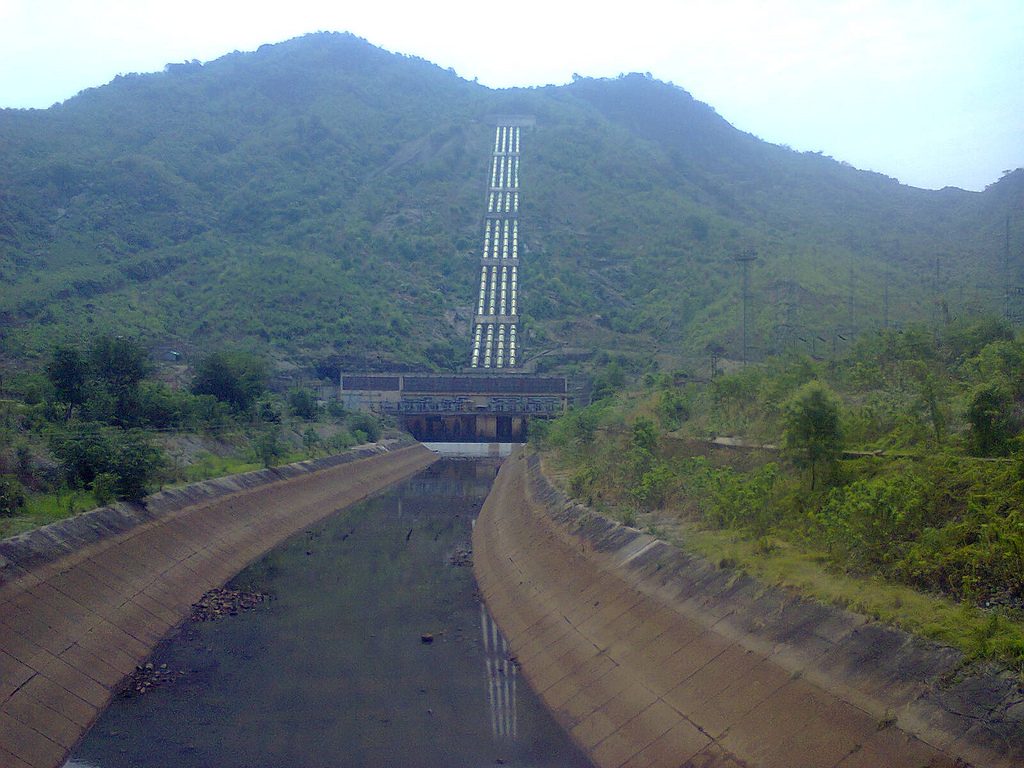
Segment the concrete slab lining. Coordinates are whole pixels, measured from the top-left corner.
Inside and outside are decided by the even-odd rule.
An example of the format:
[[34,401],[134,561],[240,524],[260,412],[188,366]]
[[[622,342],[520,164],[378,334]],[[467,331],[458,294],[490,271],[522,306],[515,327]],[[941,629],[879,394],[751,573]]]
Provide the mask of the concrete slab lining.
[[1024,694],[1019,677],[995,669],[964,675],[962,655],[842,610],[814,603],[686,554],[637,530],[618,525],[565,498],[543,477],[538,458],[520,451],[504,463],[474,529],[474,566],[482,594],[528,681],[575,740],[601,768],[645,767],[760,768],[948,767],[1007,768],[1024,765]]
[[0,542],[0,766],[42,768],[59,767],[108,702],[126,675],[147,657],[157,642],[184,618],[204,592],[227,581],[243,567],[289,537],[337,511],[425,468],[440,457],[418,444],[389,450],[379,446],[318,460],[214,480],[155,494],[139,504],[122,504],[94,511]]

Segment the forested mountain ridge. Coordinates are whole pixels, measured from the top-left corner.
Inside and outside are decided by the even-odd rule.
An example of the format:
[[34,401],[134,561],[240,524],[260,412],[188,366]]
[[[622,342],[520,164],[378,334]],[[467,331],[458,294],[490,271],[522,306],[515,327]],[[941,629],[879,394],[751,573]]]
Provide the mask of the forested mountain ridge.
[[490,90],[419,59],[389,53],[350,35],[320,33],[207,62],[171,65],[161,74],[124,76],[44,111],[0,110],[0,352],[6,365],[34,365],[55,341],[73,341],[110,330],[135,336],[149,346],[200,353],[224,341],[262,348],[281,360],[326,371],[334,365],[449,367],[464,365],[493,115],[531,114],[537,121],[523,139],[523,293],[527,358],[546,350],[583,353],[600,349],[676,361],[714,342],[738,353],[737,251],[755,247],[752,347],[767,350],[787,342],[781,326],[815,331],[864,330],[881,324],[883,283],[893,293],[891,320],[928,319],[939,302],[952,313],[999,309],[1005,221],[1011,215],[1013,251],[1019,257],[1024,171],[1013,172],[982,193],[917,190],[812,153],[798,153],[745,135],[680,88],[640,75],[529,89]]

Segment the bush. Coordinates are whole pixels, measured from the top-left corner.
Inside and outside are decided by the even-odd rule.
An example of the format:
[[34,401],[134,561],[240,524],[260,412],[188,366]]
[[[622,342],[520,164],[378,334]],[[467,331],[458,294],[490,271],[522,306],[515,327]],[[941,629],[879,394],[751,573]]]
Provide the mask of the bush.
[[306,450],[307,456],[313,456],[321,442],[321,438],[314,428],[310,426],[303,432],[303,444]]
[[18,479],[24,482],[30,481],[33,471],[33,459],[31,450],[27,444],[23,442],[19,442],[15,449],[15,468]]
[[265,390],[267,374],[265,362],[255,355],[236,351],[220,351],[208,355],[197,364],[191,392],[198,395],[211,395],[228,404],[237,411],[247,410]]
[[232,423],[232,413],[229,404],[221,401],[212,395],[195,395],[190,402],[190,418],[196,429],[209,430],[217,430]]
[[147,487],[154,479],[164,463],[163,452],[151,443],[146,435],[137,429],[122,433],[117,443],[110,466],[110,472],[115,478],[115,487],[119,497],[128,500],[137,500],[146,495]]
[[273,466],[275,462],[283,453],[279,440],[279,428],[275,426],[271,426],[262,430],[257,437],[255,443],[255,450],[257,458],[262,462],[265,469]]
[[262,396],[256,404],[257,417],[259,421],[270,424],[277,424],[281,422],[282,415],[280,405],[276,399],[268,393]]
[[0,477],[0,516],[10,517],[18,514],[25,504],[25,496],[21,484],[17,478],[9,475],[4,475]]
[[1017,432],[1012,413],[1013,400],[1009,389],[1000,382],[989,382],[978,387],[973,391],[967,414],[971,427],[971,446],[976,454],[982,456],[1006,455],[1009,447],[1009,441]]
[[779,518],[781,506],[775,503],[775,492],[779,474],[778,465],[769,463],[744,475],[728,469],[713,471],[711,500],[706,515],[708,520],[719,527],[732,528],[747,528],[759,535],[765,535]]
[[93,479],[92,486],[92,492],[97,505],[100,506],[105,506],[109,504],[116,498],[117,478],[113,473],[100,473]]
[[82,422],[68,429],[52,432],[50,439],[51,448],[60,465],[63,474],[68,484],[74,487],[82,487],[92,483],[96,475],[109,470],[114,448],[107,432],[97,423]]
[[551,429],[551,423],[549,420],[536,418],[529,421],[528,428],[528,440],[530,445],[535,449],[539,449],[544,446]]
[[328,452],[337,453],[347,450],[356,444],[356,438],[347,430],[343,430],[328,439],[325,444],[325,447]]
[[138,403],[140,419],[146,424],[159,429],[175,428],[181,426],[192,407],[191,397],[186,394],[171,389],[162,383],[151,381],[145,381],[140,384],[138,391]]
[[378,440],[381,430],[380,422],[372,415],[367,413],[358,413],[349,418],[348,427],[358,439],[359,435],[358,433],[362,433],[364,439],[358,442],[374,442]]
[[630,489],[630,494],[641,508],[648,511],[661,507],[668,497],[676,479],[668,465],[662,461],[657,461],[640,476],[639,482]]
[[290,392],[288,396],[288,404],[292,415],[307,421],[313,421],[318,417],[319,410],[316,398],[313,392],[307,389],[295,389]]
[[831,556],[835,562],[856,571],[888,570],[903,553],[906,547],[928,523],[930,505],[927,496],[928,484],[916,475],[904,473],[866,480],[857,480],[845,487],[832,490],[822,508],[815,514]]
[[919,539],[900,551],[895,571],[899,578],[924,588],[942,590],[965,600],[978,601],[993,596],[1008,595],[1019,599],[1024,596],[1024,512],[1015,506],[1005,510],[1005,505],[986,503],[977,498],[970,498],[966,515],[939,528],[926,528]]
[[593,485],[595,478],[595,470],[591,467],[584,467],[573,474],[569,481],[569,490],[571,495],[576,498],[582,498],[586,491]]
[[690,409],[687,397],[682,392],[674,389],[663,389],[659,392],[657,404],[657,411],[660,422],[663,428],[670,431],[678,429],[690,416]]
[[[71,429],[53,433],[51,437],[51,446],[68,484],[74,487],[94,486],[97,477],[106,474],[113,476],[117,497],[135,501],[145,495],[147,488],[164,464],[163,451],[150,443],[149,438],[140,430],[121,431],[86,422]],[[108,481],[103,480],[101,487]]]
[[612,397],[625,383],[625,373],[618,361],[613,360],[594,378],[591,391],[591,398],[594,402]]

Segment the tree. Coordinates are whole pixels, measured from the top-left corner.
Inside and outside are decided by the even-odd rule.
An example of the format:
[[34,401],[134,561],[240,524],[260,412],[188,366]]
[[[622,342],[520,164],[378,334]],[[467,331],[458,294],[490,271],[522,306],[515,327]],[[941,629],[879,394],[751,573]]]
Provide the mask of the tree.
[[0,516],[7,517],[16,515],[23,507],[25,503],[25,496],[20,482],[15,477],[6,475],[0,475]]
[[941,444],[945,436],[946,422],[940,399],[939,383],[935,376],[929,373],[925,376],[922,386],[922,401],[926,408],[933,431],[936,443]]
[[814,490],[822,470],[830,471],[837,461],[841,448],[841,432],[839,422],[839,408],[837,399],[830,389],[816,379],[801,386],[785,406],[785,418],[784,445],[796,466],[809,468],[811,473],[811,489]]
[[145,495],[147,488],[164,464],[163,452],[152,443],[142,430],[128,430],[112,429],[96,423],[81,423],[66,431],[56,432],[51,435],[51,446],[69,484],[76,487],[93,486],[99,481],[101,488],[106,489],[112,484],[120,499],[136,500]]
[[88,351],[89,362],[94,375],[106,383],[108,389],[114,391],[131,387],[137,384],[149,373],[151,368],[147,353],[137,341],[123,336],[101,336],[93,342]]
[[46,374],[53,388],[56,400],[67,405],[65,420],[70,420],[73,408],[83,403],[86,396],[85,386],[89,370],[87,361],[77,349],[69,347],[56,347],[52,353],[50,362],[46,365]]
[[90,485],[98,474],[110,471],[110,458],[114,451],[109,435],[98,423],[92,422],[79,423],[75,422],[68,429],[55,431],[50,436],[51,449],[60,464],[62,472],[69,485],[74,486]]
[[361,442],[374,442],[379,438],[381,430],[380,422],[375,417],[368,413],[364,413],[360,412],[352,415],[349,421],[349,426],[357,438],[362,437]]
[[316,396],[309,389],[301,388],[290,392],[288,398],[289,407],[293,415],[308,421],[312,421],[316,419],[319,411]]
[[152,371],[146,350],[135,340],[122,336],[102,336],[93,342],[88,351],[89,366],[91,374],[113,400],[115,410],[112,420],[124,426],[136,425],[139,420],[138,386],[140,382]]
[[257,456],[266,468],[272,467],[277,459],[282,455],[282,448],[279,442],[279,428],[275,425],[270,425],[262,430],[257,436],[255,443],[255,448]]
[[623,386],[625,382],[625,373],[618,361],[612,360],[604,369],[601,373],[596,376],[593,381],[591,395],[591,400],[596,401],[613,396],[615,392]]
[[[111,472],[115,478],[115,487],[120,498],[135,501],[146,495],[147,488],[163,465],[163,455],[159,448],[152,444],[144,433],[138,430],[130,430],[120,434],[111,459]],[[102,472],[97,478],[103,478]]]
[[658,433],[654,423],[650,418],[642,416],[637,418],[632,427],[631,449],[638,450],[651,454],[656,450],[658,441]]
[[971,440],[972,448],[978,455],[985,456],[1004,455],[1008,449],[1008,442],[1015,432],[1012,417],[1013,397],[1006,386],[998,382],[991,382],[981,385],[974,390],[966,414],[971,426]]
[[318,446],[321,442],[320,436],[312,426],[308,426],[303,435],[303,444],[306,450],[307,456],[313,456]]
[[266,365],[262,359],[252,354],[236,351],[218,351],[208,355],[198,363],[191,391],[197,395],[211,395],[228,404],[237,411],[246,411],[264,391],[266,386]]

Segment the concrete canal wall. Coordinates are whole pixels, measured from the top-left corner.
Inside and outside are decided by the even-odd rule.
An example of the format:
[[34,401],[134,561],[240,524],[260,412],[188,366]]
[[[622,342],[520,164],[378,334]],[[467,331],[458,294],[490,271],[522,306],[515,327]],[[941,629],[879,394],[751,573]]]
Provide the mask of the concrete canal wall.
[[617,525],[564,498],[543,478],[537,458],[517,454],[505,462],[474,529],[474,563],[481,590],[527,679],[575,740],[600,767],[785,768],[1007,767],[1024,765],[1024,696],[1019,677],[1002,673],[965,675],[958,652],[925,643],[854,614],[801,599],[783,590],[763,587],[736,570],[722,569],[636,530]]
[[0,766],[7,768],[52,768],[59,765],[104,708],[123,679],[148,656],[155,644],[187,615],[192,604],[208,589],[218,586],[285,539],[329,515],[423,469],[439,457],[421,445],[394,448],[366,448],[338,456],[213,480],[155,494],[141,504],[120,504],[80,515],[15,538],[0,541]]

